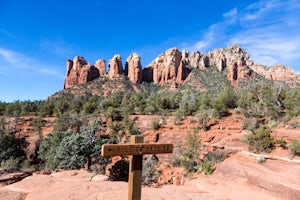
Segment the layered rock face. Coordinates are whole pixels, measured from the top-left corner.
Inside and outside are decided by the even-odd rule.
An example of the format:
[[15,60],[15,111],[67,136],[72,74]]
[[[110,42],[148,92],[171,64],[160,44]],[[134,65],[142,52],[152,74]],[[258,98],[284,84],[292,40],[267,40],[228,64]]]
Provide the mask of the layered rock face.
[[64,84],[64,89],[68,88],[75,85],[86,83],[95,79],[99,77],[99,70],[94,66],[89,63],[88,64],[84,58],[80,56],[76,56],[73,60],[68,60],[66,64],[67,66],[67,73]]
[[133,53],[127,58],[125,66],[125,73],[128,77],[131,82],[134,83],[141,83],[143,80],[142,68],[140,56],[139,56],[135,53]]
[[173,80],[180,83],[184,80],[185,80],[189,72],[186,67],[189,63],[186,52],[181,53],[177,48],[171,48],[161,54],[151,63],[143,70],[145,81],[152,81],[156,84],[160,84],[163,85],[169,81],[169,80]]
[[250,56],[240,47],[236,45],[230,45],[230,47],[217,49],[207,54],[202,54],[197,51],[192,53],[189,57],[190,62],[192,67],[198,68],[204,70],[210,66],[216,66],[219,72],[222,72],[226,67],[228,71],[227,79],[228,78],[232,85],[237,84],[240,79],[251,77],[253,73],[249,66],[254,64],[250,59]]
[[105,76],[106,74],[106,61],[104,59],[100,59],[96,61],[95,66],[99,71],[100,75],[101,76]]
[[291,68],[281,65],[277,65],[269,67],[262,65],[255,64],[250,58],[249,54],[247,52],[237,45],[233,44],[225,48],[220,48],[212,51],[206,54],[202,54],[198,51],[193,52],[190,54],[186,51],[180,51],[176,48],[169,49],[162,53],[153,61],[142,70],[141,59],[136,53],[132,53],[126,60],[125,66],[125,70],[123,70],[121,56],[118,54],[113,56],[108,63],[108,72],[106,72],[106,63],[104,59],[97,60],[94,66],[86,62],[84,58],[79,56],[67,61],[67,75],[65,81],[64,88],[66,88],[93,80],[100,76],[106,76],[110,79],[114,79],[119,77],[124,73],[132,83],[136,84],[144,81],[162,85],[170,83],[176,87],[177,84],[183,84],[190,74],[191,68],[195,68],[201,70],[206,70],[210,67],[216,67],[219,72],[224,72],[232,85],[236,85],[240,80],[254,76],[255,74],[259,74],[271,80],[278,81],[284,81],[292,85],[296,82],[300,82],[300,76],[295,73]]
[[286,66],[282,65],[276,65],[268,67],[263,65],[253,65],[251,66],[250,66],[253,71],[266,77],[267,79],[277,81],[283,81],[296,80],[300,78],[299,75],[297,76],[294,70]]

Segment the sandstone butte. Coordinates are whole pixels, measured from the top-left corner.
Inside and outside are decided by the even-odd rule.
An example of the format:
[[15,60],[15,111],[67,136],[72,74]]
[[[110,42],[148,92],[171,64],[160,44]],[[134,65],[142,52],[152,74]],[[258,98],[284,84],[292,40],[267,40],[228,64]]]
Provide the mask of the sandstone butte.
[[141,64],[141,60],[140,56],[133,52],[126,60],[124,70],[121,56],[118,54],[113,56],[108,62],[108,71],[106,71],[106,61],[102,59],[96,61],[95,65],[92,65],[86,61],[83,57],[77,56],[72,60],[68,60],[66,64],[67,70],[64,85],[64,89],[91,81],[99,77],[107,77],[110,79],[114,79],[123,75],[127,76],[130,81],[135,84],[143,82],[154,82],[152,83],[163,85],[169,82],[180,84],[184,83],[188,78],[192,68],[203,70],[207,70],[210,66],[216,66],[219,72],[227,70],[227,77],[231,84],[235,85],[242,79],[251,77],[257,74],[261,75],[270,80],[279,81],[283,81],[292,86],[296,83],[300,81],[300,75],[297,75],[292,68],[282,65],[266,66],[254,63],[250,58],[249,54],[243,49],[237,45],[233,44],[225,48],[216,49],[206,54],[203,54],[198,51],[193,52],[190,54],[186,51],[181,51],[176,48],[171,48],[162,53],[149,64],[143,68]]

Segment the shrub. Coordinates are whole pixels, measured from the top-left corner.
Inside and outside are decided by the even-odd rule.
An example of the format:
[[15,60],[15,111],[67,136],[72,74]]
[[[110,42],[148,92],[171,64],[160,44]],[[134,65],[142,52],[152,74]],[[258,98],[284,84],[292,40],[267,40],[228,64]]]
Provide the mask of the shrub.
[[14,158],[12,157],[6,160],[3,160],[0,164],[1,164],[1,168],[5,169],[6,170],[16,170],[20,169],[21,164],[22,160],[19,158]]
[[264,156],[257,156],[256,159],[257,163],[261,164],[265,162],[266,162],[266,160]]
[[228,154],[224,151],[220,150],[216,150],[216,151],[209,152],[205,157],[204,160],[207,161],[211,162],[213,164],[218,163],[223,161],[227,158]]
[[300,156],[300,141],[298,140],[293,140],[291,144],[290,143],[289,148],[290,150],[294,157],[295,155]]
[[184,147],[183,152],[182,159],[181,157],[180,163],[182,166],[190,172],[194,172],[197,171],[198,160],[200,147],[200,143],[199,138],[196,132],[192,133],[188,133],[186,138],[187,142],[186,147]]
[[214,168],[211,162],[207,161],[203,161],[200,166],[201,172],[204,172],[206,176],[207,175],[212,174],[215,169]]
[[19,166],[12,163],[16,163],[18,161],[22,162],[25,158],[25,153],[24,149],[26,148],[28,144],[25,139],[26,138],[16,138],[14,134],[15,133],[3,132],[0,129],[0,163],[5,165],[9,164],[7,162],[15,166]]
[[160,127],[160,122],[159,118],[152,118],[151,121],[151,126],[153,130],[158,130]]
[[258,123],[256,118],[254,117],[245,117],[243,121],[242,127],[247,130],[251,131],[255,131],[258,127],[259,124]]
[[152,183],[156,183],[160,175],[160,172],[156,169],[155,165],[159,162],[158,161],[157,157],[153,155],[154,156],[150,156],[145,159],[144,158],[143,164],[142,179],[142,183],[146,185],[148,185]]
[[276,144],[278,144],[281,148],[286,149],[287,149],[287,142],[286,141],[282,139],[278,139],[277,141],[276,139]]
[[215,116],[215,114],[214,116],[215,110],[211,109],[202,109],[204,110],[200,110],[197,115],[198,121],[201,127],[204,131],[207,131],[209,128],[208,123],[211,118]]
[[274,145],[275,143],[273,138],[271,138],[270,131],[270,129],[269,128],[265,126],[261,126],[256,132],[252,134],[246,135],[243,141],[248,144],[248,147],[249,151],[252,151],[256,153],[265,152],[271,152],[274,147]]

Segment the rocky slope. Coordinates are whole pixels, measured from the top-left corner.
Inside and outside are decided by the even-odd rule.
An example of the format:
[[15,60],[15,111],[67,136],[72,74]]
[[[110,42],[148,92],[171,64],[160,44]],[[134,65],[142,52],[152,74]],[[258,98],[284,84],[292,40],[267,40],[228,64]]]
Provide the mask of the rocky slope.
[[[246,145],[241,142],[241,138],[247,133],[242,128],[242,116],[234,113],[230,116],[220,119],[211,120],[211,129],[206,132],[201,132],[199,136],[203,145],[202,154],[211,149],[222,149],[229,152],[229,157],[222,162],[216,165],[216,169],[212,175],[198,174],[192,178],[182,175],[183,171],[178,170],[169,173],[164,166],[168,166],[176,151],[171,155],[158,155],[162,165],[163,173],[161,177],[162,181],[170,180],[169,185],[165,185],[158,187],[150,187],[144,186],[142,189],[142,199],[153,200],[167,199],[172,200],[205,199],[209,200],[224,199],[231,199],[292,200],[299,199],[300,192],[299,177],[300,179],[299,156],[290,159],[289,151],[278,147],[269,155],[287,159],[287,161],[272,158],[261,164],[257,163],[255,157],[249,156]],[[54,199],[107,199],[114,200],[127,199],[127,182],[116,182],[108,181],[106,176],[93,174],[83,170],[75,170],[73,171],[59,171],[49,174],[35,173],[19,182],[5,186],[0,187],[0,199],[11,200],[22,200],[26,199],[31,200]],[[191,131],[198,125],[194,117],[190,116],[183,120],[181,124],[174,126],[174,117],[170,116],[166,117],[166,124],[159,130],[152,130],[151,125],[151,120],[158,116],[140,115],[138,116],[131,116],[136,118],[136,125],[142,129],[145,137],[145,142],[151,142],[159,133],[159,142],[171,142],[175,144],[175,147],[185,142],[187,132]],[[292,139],[300,139],[299,128],[295,129],[288,129],[283,124],[279,124],[272,132],[272,136],[277,139],[284,138],[289,144]],[[181,181],[176,181],[178,177],[181,177]]]
[[294,70],[286,66],[280,65],[270,66],[270,67],[254,63],[247,52],[238,45],[233,44],[225,48],[216,49],[206,54],[203,54],[198,51],[190,53],[174,48],[169,49],[162,53],[153,61],[148,65],[143,68],[141,65],[141,57],[135,53],[132,54],[126,59],[125,68],[124,70],[121,57],[119,54],[113,56],[108,63],[108,72],[106,72],[106,62],[102,59],[98,60],[95,65],[92,65],[86,61],[83,57],[77,56],[72,60],[67,60],[67,74],[65,80],[64,89],[80,84],[89,82],[99,77],[107,77],[111,79],[119,78],[121,75],[125,75],[133,84],[144,82],[152,82],[156,84],[164,85],[169,82],[179,84],[183,83],[189,78],[191,69],[206,70],[215,66],[219,72],[225,72],[227,78],[232,85],[236,85],[240,80],[253,77],[258,74],[270,80],[287,82],[288,84],[293,85],[300,82],[300,75],[297,75]]

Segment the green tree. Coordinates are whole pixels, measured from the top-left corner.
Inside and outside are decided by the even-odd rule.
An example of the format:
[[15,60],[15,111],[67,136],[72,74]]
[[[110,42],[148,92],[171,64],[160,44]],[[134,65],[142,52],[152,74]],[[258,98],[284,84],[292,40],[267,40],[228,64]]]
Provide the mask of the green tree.
[[248,149],[256,153],[265,152],[271,152],[274,147],[275,143],[274,139],[272,138],[270,134],[271,130],[267,127],[265,126],[261,126],[255,133],[246,135],[243,141],[247,144],[248,144]]
[[184,148],[183,150],[183,154],[180,162],[182,166],[184,166],[189,172],[193,172],[197,171],[197,166],[199,163],[198,159],[199,155],[200,147],[200,143],[199,138],[195,130],[192,134],[188,132],[186,137],[187,143]]
[[25,150],[28,144],[25,139],[26,138],[20,138],[16,137],[16,135],[17,131],[13,128],[7,126],[5,119],[1,118],[0,135],[0,164],[4,163],[9,160],[14,160],[18,166],[21,162],[25,160]]

